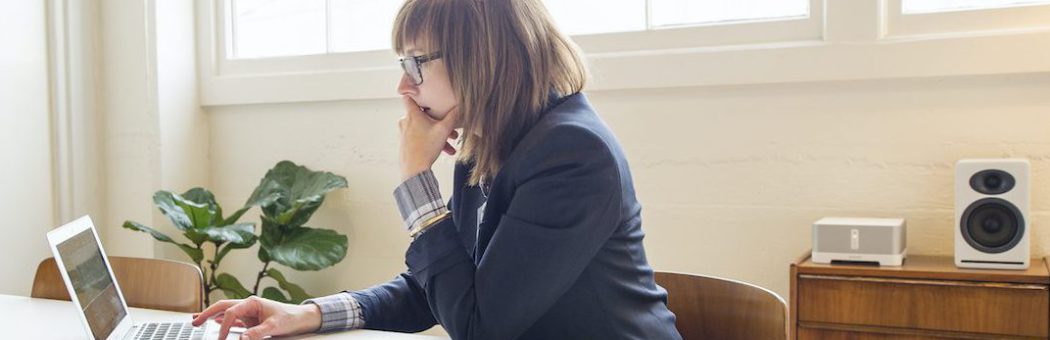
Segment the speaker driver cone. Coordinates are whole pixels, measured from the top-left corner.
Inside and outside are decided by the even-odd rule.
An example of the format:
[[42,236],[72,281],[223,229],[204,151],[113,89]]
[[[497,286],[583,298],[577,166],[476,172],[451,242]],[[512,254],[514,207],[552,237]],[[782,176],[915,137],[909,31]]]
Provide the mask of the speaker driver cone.
[[1008,173],[1001,170],[991,169],[978,172],[970,178],[970,187],[976,191],[988,195],[998,195],[1003,194],[1012,190],[1016,184],[1016,179]]
[[960,225],[961,233],[967,242],[976,249],[986,253],[1000,253],[1010,250],[1019,243],[1024,234],[1024,217],[1016,206],[1005,200],[998,198],[985,198],[975,202],[966,208],[962,216]]

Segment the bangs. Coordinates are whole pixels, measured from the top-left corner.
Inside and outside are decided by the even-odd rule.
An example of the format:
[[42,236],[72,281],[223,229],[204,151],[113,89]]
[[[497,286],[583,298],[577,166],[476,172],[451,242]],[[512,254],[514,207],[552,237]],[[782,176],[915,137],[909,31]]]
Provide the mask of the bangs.
[[413,45],[417,49],[425,53],[432,53],[436,51],[438,46],[442,46],[440,37],[445,33],[441,32],[448,22],[449,6],[450,1],[434,0],[407,0],[402,6],[397,15],[394,22],[392,36],[392,44],[394,52],[402,56],[407,55],[406,46]]

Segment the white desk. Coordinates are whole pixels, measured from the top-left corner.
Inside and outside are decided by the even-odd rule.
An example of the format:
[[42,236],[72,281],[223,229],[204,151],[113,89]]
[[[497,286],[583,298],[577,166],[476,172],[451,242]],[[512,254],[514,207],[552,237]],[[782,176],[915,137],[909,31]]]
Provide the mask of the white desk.
[[[0,294],[0,339],[87,339],[88,335],[85,331],[75,306],[69,301],[50,300]],[[355,330],[346,332],[321,335],[314,335],[290,337],[287,339],[312,339],[393,340],[433,340],[446,338],[432,336],[367,330]],[[190,322],[190,314],[137,308],[130,308],[129,314],[137,322]]]

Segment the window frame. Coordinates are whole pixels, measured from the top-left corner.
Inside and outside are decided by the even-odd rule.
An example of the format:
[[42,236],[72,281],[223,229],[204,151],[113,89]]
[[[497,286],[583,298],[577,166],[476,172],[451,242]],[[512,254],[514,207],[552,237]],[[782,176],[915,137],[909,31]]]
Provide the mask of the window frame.
[[[754,20],[722,25],[702,25],[576,36],[572,37],[585,52],[593,76],[586,90],[594,91],[700,86],[724,86],[778,84],[803,82],[974,75],[1028,72],[1050,72],[1050,29],[1039,27],[1025,29],[928,34],[901,31],[902,23],[890,9],[900,8],[901,0],[810,0],[811,14],[803,20]],[[223,0],[197,0],[198,64],[201,102],[203,106],[397,98],[395,88],[401,72],[392,51],[371,51],[274,58],[226,60]],[[950,27],[954,19],[947,15],[931,19]],[[942,58],[953,58],[953,62],[945,63]]]
[[[949,35],[1019,31],[1026,31],[1050,28],[1050,4],[1027,4],[1003,7],[964,9],[906,14],[902,12],[904,0],[889,0],[886,5],[887,37],[900,37],[932,35]],[[1010,18],[1009,23],[997,19],[1005,15]]]

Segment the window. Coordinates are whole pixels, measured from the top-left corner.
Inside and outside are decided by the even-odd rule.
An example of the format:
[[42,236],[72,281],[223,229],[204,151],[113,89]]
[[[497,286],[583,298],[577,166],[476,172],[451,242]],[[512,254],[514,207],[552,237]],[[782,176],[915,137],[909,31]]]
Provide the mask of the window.
[[743,21],[770,19],[803,18],[809,15],[809,2],[805,0],[723,0],[719,1],[677,0],[652,0],[652,27],[670,27],[686,25],[707,24],[725,24]]
[[543,0],[545,5],[558,26],[566,33],[572,35],[634,31],[646,30],[646,0]]
[[1044,0],[904,0],[902,8],[904,14],[911,14],[941,12],[984,9],[1001,8],[1031,5],[1042,4],[1048,4],[1050,1]]
[[316,54],[323,53],[327,50],[326,31],[326,8],[323,0],[280,1],[269,0],[235,0],[230,2],[230,29],[233,34],[231,58],[250,58]]
[[[339,53],[389,49],[392,23],[402,0],[226,0],[228,42],[227,51],[228,59],[247,59]],[[805,18],[809,15],[810,0],[543,0],[546,6],[561,28],[571,35],[581,35],[639,31],[701,25],[720,25],[759,20]]]
[[[1031,72],[1050,72],[1050,58],[1044,58],[1050,47],[1050,0],[543,0],[554,19],[584,51],[593,75],[588,91],[627,89],[799,83],[803,82],[1007,74]],[[217,105],[392,98],[401,71],[389,46],[392,21],[403,0],[197,0],[199,90],[203,106]]]
[[350,52],[389,49],[391,48],[391,34],[393,27],[393,22],[402,1],[398,0],[329,0],[331,13],[330,32],[331,42],[331,52]]
[[230,59],[245,59],[378,50],[389,48],[392,22],[401,1],[397,0],[228,0],[228,32],[232,33],[227,54]]

